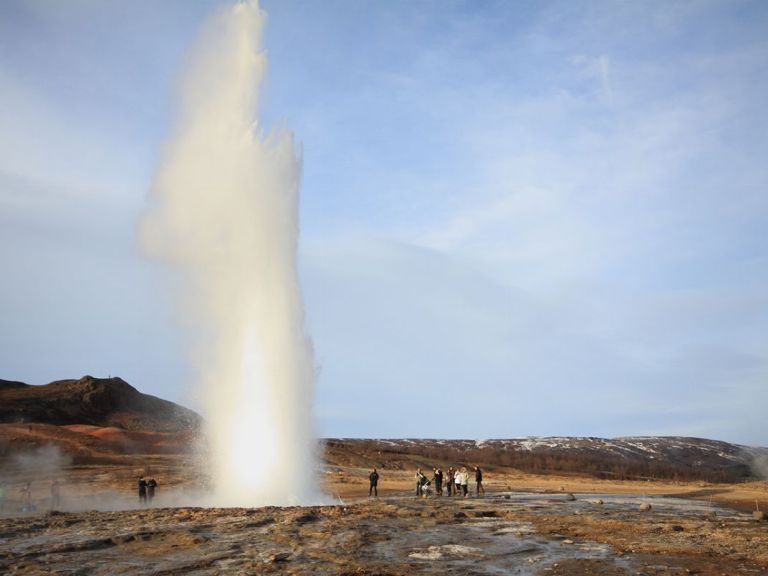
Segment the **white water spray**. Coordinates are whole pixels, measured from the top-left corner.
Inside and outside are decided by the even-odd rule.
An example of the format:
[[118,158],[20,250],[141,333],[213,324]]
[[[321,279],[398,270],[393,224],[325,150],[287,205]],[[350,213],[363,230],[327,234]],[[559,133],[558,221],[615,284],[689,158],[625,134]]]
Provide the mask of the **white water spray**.
[[166,146],[139,234],[145,253],[170,264],[178,274],[179,318],[189,340],[204,394],[210,474],[214,483],[214,504],[227,506],[308,503],[316,500],[312,410],[314,369],[312,346],[304,331],[304,317],[296,267],[298,195],[302,161],[295,154],[292,134],[285,128],[265,136],[256,127],[257,92],[267,64],[259,44],[265,17],[254,1],[220,11],[207,22],[182,79],[180,104],[174,132]]

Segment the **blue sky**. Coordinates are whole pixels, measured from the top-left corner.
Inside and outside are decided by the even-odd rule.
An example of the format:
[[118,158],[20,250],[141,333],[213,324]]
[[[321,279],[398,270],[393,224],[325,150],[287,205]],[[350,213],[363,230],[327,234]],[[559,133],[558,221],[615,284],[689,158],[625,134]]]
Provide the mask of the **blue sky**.
[[[265,37],[269,68],[260,106],[262,130],[286,121],[303,145],[300,270],[319,374],[316,389],[317,430],[323,436],[484,438],[526,435],[693,435],[768,446],[763,408],[768,404],[768,178],[768,6],[762,2],[349,2],[261,2],[268,15]],[[222,1],[135,2],[11,0],[0,4],[0,377],[36,383],[84,375],[119,375],[143,391],[196,407],[183,335],[175,329],[167,271],[139,256],[134,234],[171,121],[178,75],[202,22]]]

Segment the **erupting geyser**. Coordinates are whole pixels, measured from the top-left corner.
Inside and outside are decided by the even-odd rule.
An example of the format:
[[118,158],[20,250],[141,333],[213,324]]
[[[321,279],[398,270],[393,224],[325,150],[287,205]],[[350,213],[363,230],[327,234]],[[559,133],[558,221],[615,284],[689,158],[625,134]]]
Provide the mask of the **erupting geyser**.
[[214,505],[298,504],[316,500],[312,409],[314,369],[311,343],[304,332],[303,310],[296,266],[298,195],[302,161],[296,156],[292,134],[285,128],[265,136],[256,126],[257,92],[267,64],[259,46],[265,16],[254,1],[220,11],[207,22],[182,78],[179,110],[172,136],[165,147],[139,234],[145,253],[171,265],[177,273],[180,322],[186,333],[203,389],[207,427],[208,472],[214,481]]

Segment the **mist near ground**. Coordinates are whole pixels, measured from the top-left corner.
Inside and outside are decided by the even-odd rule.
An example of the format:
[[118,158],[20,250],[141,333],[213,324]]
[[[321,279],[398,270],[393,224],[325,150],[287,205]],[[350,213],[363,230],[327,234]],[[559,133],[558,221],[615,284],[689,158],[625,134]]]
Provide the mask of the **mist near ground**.
[[10,455],[4,456],[10,460],[10,469],[16,473],[31,478],[43,478],[54,479],[62,474],[66,467],[72,463],[72,457],[63,452],[57,446],[48,444],[38,447],[32,450],[13,451]]

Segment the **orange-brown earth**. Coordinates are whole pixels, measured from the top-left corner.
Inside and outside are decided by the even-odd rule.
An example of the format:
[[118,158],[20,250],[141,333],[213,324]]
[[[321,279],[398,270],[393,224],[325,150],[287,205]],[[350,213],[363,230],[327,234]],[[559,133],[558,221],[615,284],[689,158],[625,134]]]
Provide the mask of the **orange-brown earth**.
[[[605,494],[630,494],[655,497],[667,496],[688,499],[721,505],[727,508],[750,513],[755,509],[768,511],[768,481],[713,484],[701,482],[645,481],[615,481],[576,476],[539,475],[500,468],[490,473],[484,472],[484,485],[493,492],[576,493],[587,495]],[[359,498],[367,495],[369,470],[360,468],[343,468],[327,472],[329,491],[336,496],[344,498]],[[379,494],[400,494],[411,490],[413,484],[413,471],[395,471],[389,472],[378,470],[383,475],[379,483]]]
[[688,507],[685,502],[652,500],[653,509],[641,512],[636,501],[604,500],[578,495],[574,502],[559,494],[497,493],[491,491],[482,498],[384,496],[347,501],[343,505],[288,508],[154,508],[109,512],[56,512],[0,518],[0,572],[15,574],[256,574],[275,573],[304,574],[514,574],[570,576],[588,574],[633,576],[698,574],[708,576],[768,573],[768,550],[765,523],[755,522],[750,516],[715,507]]
[[[153,454],[123,454],[119,459],[82,464],[66,462],[36,477],[3,461],[7,493],[0,520],[0,573],[21,574],[391,574],[435,574],[612,575],[669,575],[698,574],[705,576],[768,574],[768,522],[756,521],[744,505],[756,499],[762,510],[768,508],[768,483],[720,484],[661,482],[615,482],[572,476],[539,476],[501,468],[485,472],[486,496],[415,498],[413,470],[380,470],[379,497],[368,499],[368,468],[325,464],[323,476],[328,505],[300,508],[195,508],[204,485],[191,455]],[[153,475],[161,485],[152,507],[140,509],[133,489],[137,474]],[[62,479],[60,511],[50,512],[50,476]],[[19,513],[22,484],[30,480],[35,512]],[[67,427],[62,436],[75,433],[109,438],[114,431]],[[640,510],[640,503],[651,503],[651,510]],[[46,431],[33,425],[33,434]]]
[[[318,506],[278,508],[205,508],[206,468],[193,452],[197,415],[139,393],[120,379],[99,380],[88,377],[32,389],[6,381],[3,401],[16,398],[20,403],[0,406],[7,419],[0,428],[0,573],[18,574],[362,574],[477,574],[647,576],[699,574],[703,576],[768,575],[768,524],[755,510],[768,510],[768,484],[764,481],[722,483],[661,480],[600,480],[587,473],[533,474],[494,459],[499,447],[484,452],[479,443],[466,442],[454,451],[433,440],[427,450],[419,451],[419,442],[359,441],[336,440],[326,443],[318,481],[325,494]],[[483,463],[487,493],[482,497],[414,496],[414,469]],[[156,477],[160,488],[149,507],[140,507],[135,490],[137,476]],[[694,459],[710,454],[716,464],[732,457],[707,440],[693,449]],[[372,465],[380,469],[379,498],[368,498],[368,474]],[[50,481],[60,482],[61,501],[54,506]],[[37,413],[58,422],[36,422],[28,418]],[[672,469],[664,464],[649,470],[663,474]],[[167,417],[173,414],[181,416],[180,426]],[[89,398],[87,405],[78,404],[77,397]],[[580,461],[568,456],[571,468]],[[30,506],[23,512],[27,493]]]

